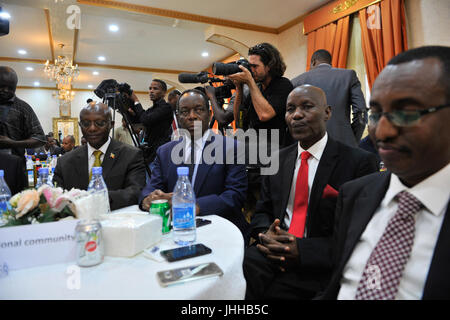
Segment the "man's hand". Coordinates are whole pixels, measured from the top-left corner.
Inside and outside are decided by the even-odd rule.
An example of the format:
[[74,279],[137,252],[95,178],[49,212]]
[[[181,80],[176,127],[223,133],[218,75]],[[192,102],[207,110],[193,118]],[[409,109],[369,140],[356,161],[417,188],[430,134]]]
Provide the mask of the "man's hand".
[[280,270],[284,272],[287,268],[296,266],[298,263],[298,255],[299,255],[297,246],[296,237],[283,230],[279,226],[281,220],[276,219],[265,234],[259,234],[261,244],[258,244],[257,247],[267,258],[279,266]]
[[206,95],[207,95],[210,100],[214,99],[216,98],[215,93],[215,88],[213,86],[209,85],[204,87]]
[[156,190],[155,190],[146,197],[144,199],[142,202],[142,208],[147,211],[150,209],[151,203],[152,201],[159,200],[168,200],[170,207],[172,204],[172,199],[173,193],[165,193],[158,189]]
[[254,81],[253,77],[250,71],[246,68],[240,65],[239,64],[239,68],[243,71],[241,72],[229,75],[228,74],[228,78],[232,80],[235,84],[236,86],[236,83],[241,85],[244,83],[248,85],[253,81]]

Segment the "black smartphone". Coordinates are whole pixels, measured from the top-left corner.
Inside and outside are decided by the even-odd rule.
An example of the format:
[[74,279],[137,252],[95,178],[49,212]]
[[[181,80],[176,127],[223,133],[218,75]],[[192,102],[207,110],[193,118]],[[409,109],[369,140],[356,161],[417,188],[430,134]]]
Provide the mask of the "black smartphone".
[[211,221],[206,219],[198,218],[196,218],[196,226],[197,228],[211,223]]
[[177,248],[168,250],[161,251],[160,253],[167,261],[172,262],[190,258],[208,254],[212,252],[212,250],[206,246],[202,244],[194,244],[196,245],[191,245]]

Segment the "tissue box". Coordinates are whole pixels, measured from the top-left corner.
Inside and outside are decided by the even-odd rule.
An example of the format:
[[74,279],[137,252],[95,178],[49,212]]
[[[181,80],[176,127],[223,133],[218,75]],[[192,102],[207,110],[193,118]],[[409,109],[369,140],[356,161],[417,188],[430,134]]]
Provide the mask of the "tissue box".
[[132,257],[150,246],[159,242],[162,236],[162,218],[156,215],[151,215],[144,213],[131,212],[133,213],[122,213],[103,215],[101,217],[102,232],[104,247],[106,256],[125,257]]

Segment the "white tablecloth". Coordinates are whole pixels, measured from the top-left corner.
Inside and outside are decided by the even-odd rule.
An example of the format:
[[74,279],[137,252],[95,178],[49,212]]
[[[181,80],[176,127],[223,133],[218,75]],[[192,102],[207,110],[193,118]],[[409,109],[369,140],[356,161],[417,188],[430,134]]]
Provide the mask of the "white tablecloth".
[[[104,262],[96,266],[79,268],[80,281],[78,286],[74,279],[73,269],[76,263],[50,265],[32,268],[10,271],[6,277],[0,278],[0,299],[142,299],[169,300],[244,299],[246,283],[243,275],[242,266],[244,250],[244,244],[242,235],[235,225],[227,220],[215,215],[201,217],[212,221],[212,223],[197,229],[197,243],[202,243],[211,248],[211,254],[170,263],[165,261],[159,262],[149,259],[142,253],[132,258],[105,257]],[[206,262],[215,262],[224,272],[223,276],[198,280],[164,288],[159,285],[155,274],[159,271],[200,264]],[[171,233],[164,236],[162,241],[158,245],[162,250],[178,246],[173,242]]]

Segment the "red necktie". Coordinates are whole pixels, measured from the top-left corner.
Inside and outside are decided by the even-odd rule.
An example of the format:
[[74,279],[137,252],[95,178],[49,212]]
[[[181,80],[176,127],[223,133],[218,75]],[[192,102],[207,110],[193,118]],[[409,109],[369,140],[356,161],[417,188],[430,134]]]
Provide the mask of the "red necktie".
[[301,164],[298,172],[296,184],[294,201],[293,214],[291,224],[288,232],[293,235],[302,239],[304,232],[306,219],[308,207],[308,197],[309,193],[308,182],[308,165],[307,160],[311,155],[308,151],[301,152]]

